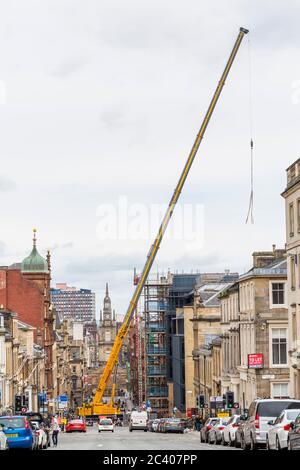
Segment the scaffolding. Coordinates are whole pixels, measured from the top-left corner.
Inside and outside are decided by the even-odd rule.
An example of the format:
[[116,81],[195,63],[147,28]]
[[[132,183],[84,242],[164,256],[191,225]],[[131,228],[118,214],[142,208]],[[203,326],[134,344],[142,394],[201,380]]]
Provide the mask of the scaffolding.
[[167,364],[167,357],[166,318],[168,306],[168,294],[172,281],[170,274],[168,277],[160,276],[153,280],[148,280],[144,287],[144,308],[145,330],[145,336],[146,342],[145,346],[146,360],[145,369],[146,381],[146,400],[150,402],[151,406],[151,412],[153,416],[162,417],[168,416],[169,409],[168,404]]

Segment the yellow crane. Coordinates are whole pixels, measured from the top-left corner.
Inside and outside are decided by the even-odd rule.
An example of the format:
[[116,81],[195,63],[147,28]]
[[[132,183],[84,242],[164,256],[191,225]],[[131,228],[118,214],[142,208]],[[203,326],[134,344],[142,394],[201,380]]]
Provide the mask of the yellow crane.
[[151,246],[143,269],[131,300],[122,325],[116,337],[115,341],[101,377],[95,394],[91,403],[83,404],[78,411],[80,416],[103,415],[111,415],[116,414],[120,411],[113,405],[114,387],[113,383],[111,398],[109,404],[104,404],[102,401],[104,393],[114,368],[118,361],[119,354],[123,344],[123,341],[129,331],[130,323],[149,273],[154,261],[162,240],[187,177],[200,145],[207,127],[232,65],[241,43],[244,35],[248,33],[247,29],[241,27],[227,63],[209,106],[186,162],[163,219],[154,242]]

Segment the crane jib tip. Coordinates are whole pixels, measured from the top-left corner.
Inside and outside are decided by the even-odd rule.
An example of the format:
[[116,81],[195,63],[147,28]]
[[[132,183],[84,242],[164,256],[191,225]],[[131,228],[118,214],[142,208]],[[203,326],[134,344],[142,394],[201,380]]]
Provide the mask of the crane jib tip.
[[248,34],[249,32],[249,30],[245,28],[241,27],[240,26],[240,31],[244,33],[244,34]]

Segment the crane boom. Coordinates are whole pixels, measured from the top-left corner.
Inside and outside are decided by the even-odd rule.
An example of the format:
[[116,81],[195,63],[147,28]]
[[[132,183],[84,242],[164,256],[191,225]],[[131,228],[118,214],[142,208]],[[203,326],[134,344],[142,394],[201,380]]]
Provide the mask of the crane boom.
[[[128,332],[131,320],[146,281],[160,246],[162,240],[187,177],[200,145],[226,80],[241,43],[244,35],[248,33],[247,29],[241,27],[238,35],[226,65],[211,101],[196,138],[182,172],[169,204],[165,215],[159,228],[158,233],[154,241],[149,250],[145,264],[131,300],[122,325],[117,335],[109,357],[102,375],[99,382],[92,404],[88,406],[90,412],[93,407],[101,407],[102,399],[107,385],[117,361],[124,339]],[[85,412],[80,414],[86,414]]]

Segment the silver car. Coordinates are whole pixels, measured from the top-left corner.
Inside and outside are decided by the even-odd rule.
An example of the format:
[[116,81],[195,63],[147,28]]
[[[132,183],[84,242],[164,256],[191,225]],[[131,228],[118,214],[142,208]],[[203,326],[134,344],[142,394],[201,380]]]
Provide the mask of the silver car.
[[267,432],[266,441],[266,446],[269,451],[274,449],[279,450],[287,449],[288,445],[287,441],[290,428],[290,423],[296,420],[297,417],[300,413],[300,409],[293,410],[284,410],[275,421],[269,421],[270,428]]
[[283,410],[290,409],[300,409],[300,400],[284,399],[256,399],[250,406],[247,420],[245,422],[242,429],[241,442],[241,446],[243,450],[249,449],[254,450],[260,447],[266,447],[266,439],[267,433],[270,427],[269,422],[273,421],[281,414]]

